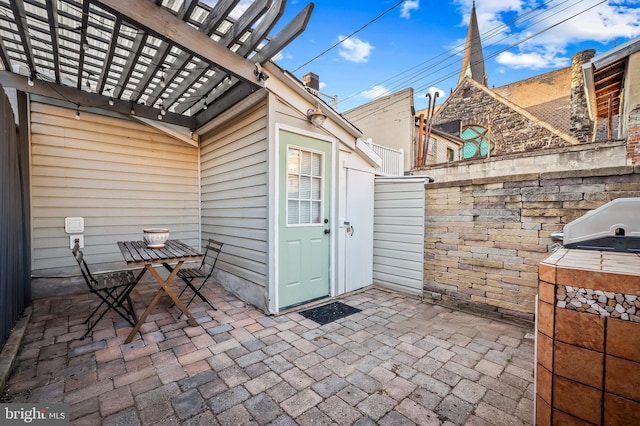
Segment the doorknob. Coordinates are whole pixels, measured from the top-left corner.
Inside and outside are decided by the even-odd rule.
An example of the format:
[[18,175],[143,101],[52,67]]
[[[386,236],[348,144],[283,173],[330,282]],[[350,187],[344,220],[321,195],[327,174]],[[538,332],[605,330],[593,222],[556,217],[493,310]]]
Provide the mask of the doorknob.
[[330,229],[324,229],[324,234],[330,234]]

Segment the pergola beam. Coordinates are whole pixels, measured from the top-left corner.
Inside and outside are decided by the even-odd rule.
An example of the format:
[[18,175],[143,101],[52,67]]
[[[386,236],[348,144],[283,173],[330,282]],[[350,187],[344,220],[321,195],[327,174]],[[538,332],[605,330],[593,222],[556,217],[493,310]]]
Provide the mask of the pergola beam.
[[46,6],[50,31],[51,43],[53,52],[54,71],[56,83],[60,83],[61,79],[60,71],[59,50],[59,43],[58,34],[56,29],[58,24],[58,18],[57,9],[55,4],[55,0],[46,0]]
[[[6,71],[0,71],[0,84],[4,87],[11,87],[23,92],[35,94],[59,100],[68,102],[84,107],[93,107],[120,113],[129,116],[131,112],[132,103],[127,101],[116,101],[113,106],[109,105],[109,97],[94,93],[87,92],[68,86],[59,85],[36,79],[33,86],[29,86],[27,77]],[[185,116],[178,114],[168,112],[163,116],[162,121],[188,128],[195,128],[194,118]],[[158,121],[159,110],[146,105],[134,104],[135,116],[142,117]]]
[[26,14],[23,1],[21,0],[11,1],[11,8],[15,18],[15,24],[17,27],[22,44],[24,47],[27,64],[32,73],[36,71],[35,61],[33,55],[33,49],[30,36],[29,36],[26,24]]
[[205,110],[200,111],[195,117],[193,128],[197,129],[201,127],[212,119],[216,117],[237,103],[241,101],[251,94],[256,91],[252,86],[242,82],[238,82],[232,87],[226,91],[212,104]]
[[[219,0],[204,21],[198,30],[210,37],[237,4],[239,0]],[[176,77],[180,75],[180,71],[194,57],[188,53],[183,51],[178,56],[171,65],[173,69],[165,70],[165,79],[166,85],[164,88],[159,85],[149,94],[149,101],[153,105],[157,100],[165,91],[167,87],[169,87]],[[174,90],[171,94],[171,98],[180,98],[183,94]]]
[[[155,66],[149,66],[143,75],[138,86],[138,91],[132,95],[131,100],[135,102],[142,96],[153,78],[162,67]],[[160,45],[157,49],[153,59],[156,64],[163,64],[171,48],[170,44],[165,41],[160,41]],[[178,18],[186,21],[188,19],[198,3],[198,0],[186,0],[177,16]],[[156,0],[157,4],[161,4],[162,0]]]
[[[258,19],[262,18],[261,23],[269,20],[269,15],[263,16],[271,6],[271,0],[258,0],[252,4],[234,24],[225,35],[218,43],[230,48],[234,45],[243,34],[248,31],[251,27]],[[174,100],[183,96],[186,91],[197,81],[201,79],[205,74],[207,70],[202,70],[198,71],[194,70],[182,82],[175,90],[179,94]],[[194,95],[198,99],[207,94],[211,89],[219,84],[226,76],[217,73],[208,80]],[[187,104],[181,104],[174,111],[181,113],[190,108]],[[237,54],[242,56],[238,50]]]
[[254,63],[258,63],[263,64],[269,60],[295,39],[299,35],[305,30],[314,7],[314,3],[310,3],[291,21],[271,40],[257,54],[249,59]]
[[94,0],[97,4],[115,14],[122,16],[125,20],[151,34],[166,41],[172,42],[178,45],[181,49],[201,58],[212,66],[221,69],[241,80],[259,87],[263,87],[263,83],[256,80],[254,73],[255,66],[249,61],[230,51],[225,47],[215,42],[206,35],[186,24],[182,20],[177,18],[170,12],[148,0]]

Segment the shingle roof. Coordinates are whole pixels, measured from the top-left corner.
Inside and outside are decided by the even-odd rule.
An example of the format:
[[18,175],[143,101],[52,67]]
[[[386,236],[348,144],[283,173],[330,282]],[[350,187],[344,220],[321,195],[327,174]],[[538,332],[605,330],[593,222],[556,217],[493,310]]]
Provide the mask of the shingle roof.
[[571,102],[570,96],[566,96],[561,98],[556,99],[526,108],[526,110],[541,120],[550,124],[556,128],[565,132],[570,133],[571,123],[570,125]]

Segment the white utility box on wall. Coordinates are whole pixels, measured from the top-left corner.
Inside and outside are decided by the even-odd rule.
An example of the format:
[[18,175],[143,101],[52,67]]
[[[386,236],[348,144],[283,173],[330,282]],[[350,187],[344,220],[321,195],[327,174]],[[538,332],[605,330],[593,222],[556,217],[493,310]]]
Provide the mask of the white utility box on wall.
[[69,246],[72,250],[75,244],[75,241],[78,240],[80,248],[84,248],[84,235],[81,234],[84,232],[84,217],[65,217],[65,232],[73,235],[69,235]]

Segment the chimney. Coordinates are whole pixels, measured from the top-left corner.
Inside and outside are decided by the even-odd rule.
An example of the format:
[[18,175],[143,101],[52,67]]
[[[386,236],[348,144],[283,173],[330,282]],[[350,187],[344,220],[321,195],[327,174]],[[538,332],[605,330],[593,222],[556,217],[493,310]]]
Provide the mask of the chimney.
[[584,81],[582,71],[582,65],[595,56],[595,49],[589,49],[574,54],[572,58],[571,75],[571,93],[570,126],[570,130],[580,143],[590,142],[592,138],[593,128],[593,122],[589,116],[587,104],[587,99],[584,87]]
[[318,75],[311,72],[309,72],[302,77],[302,80],[306,87],[313,90],[312,94],[313,93],[317,95],[319,91],[319,77]]

